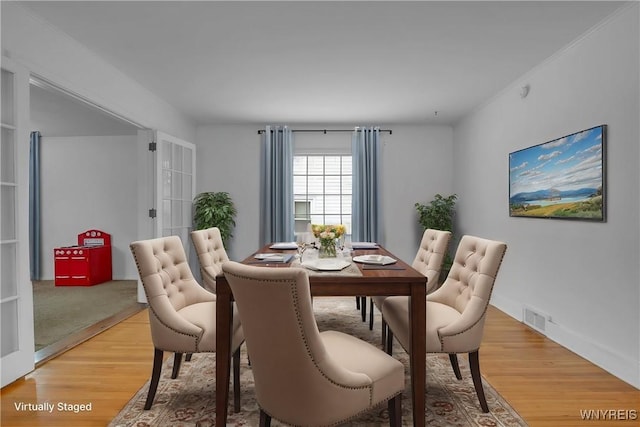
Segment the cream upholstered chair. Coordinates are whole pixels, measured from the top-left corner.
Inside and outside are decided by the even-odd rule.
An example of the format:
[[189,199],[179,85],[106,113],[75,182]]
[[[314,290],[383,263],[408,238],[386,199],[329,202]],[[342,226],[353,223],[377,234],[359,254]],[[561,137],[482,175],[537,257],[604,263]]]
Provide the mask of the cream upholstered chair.
[[[130,243],[130,248],[136,263],[149,306],[149,316],[152,339],[154,346],[154,358],[151,382],[144,409],[148,409],[152,406],[161,373],[164,351],[176,352],[176,360],[174,364],[174,374],[178,374],[175,365],[180,363],[180,356],[184,353],[216,352],[216,296],[203,288],[196,282],[189,267],[183,245],[178,235]],[[238,320],[233,325],[234,379],[239,377],[239,347],[245,339]],[[235,410],[239,411],[239,384],[234,380],[234,396]]]
[[[457,249],[452,267],[447,278],[440,288],[427,296],[426,317],[426,351],[436,353],[448,353],[457,378],[461,378],[457,362],[456,353],[468,353],[470,369],[476,392],[484,413],[489,411],[482,384],[478,355],[483,333],[486,313],[496,276],[500,267],[506,248],[506,243],[465,235],[461,240]],[[394,334],[403,348],[410,352],[408,303],[390,296],[383,305],[382,311],[389,328],[387,350],[390,354]]]
[[[433,292],[438,286],[440,279],[440,274],[452,235],[451,232],[432,229],[426,229],[423,234],[420,245],[413,262],[412,267],[427,277],[427,293]],[[371,330],[373,327],[373,322],[374,304],[381,312],[384,301],[388,298],[385,296],[373,296],[371,302],[369,324]],[[386,325],[383,318],[382,327],[382,334],[383,344],[385,343],[386,331]],[[400,296],[394,298],[402,299],[406,302],[408,297]]]
[[217,227],[213,227],[207,229],[191,231],[191,238],[197,254],[204,287],[211,292],[216,293],[216,277],[222,274],[222,263],[230,260],[224,247],[220,231]]
[[404,365],[382,351],[352,336],[336,331],[319,332],[313,312],[307,271],[301,268],[276,268],[249,266],[229,261],[222,266],[234,296],[244,331],[254,377],[256,395],[260,410],[260,426],[269,426],[272,417],[285,423],[298,426],[325,426],[338,424],[356,417],[381,404],[388,402],[391,426],[401,426],[401,394],[404,388]]

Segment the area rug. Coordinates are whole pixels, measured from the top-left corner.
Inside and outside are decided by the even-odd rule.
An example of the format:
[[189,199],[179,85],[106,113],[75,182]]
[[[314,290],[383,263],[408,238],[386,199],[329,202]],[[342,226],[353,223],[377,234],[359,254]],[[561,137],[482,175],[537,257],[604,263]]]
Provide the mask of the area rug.
[[[191,426],[204,427],[215,426],[215,354],[195,354],[190,362],[183,362],[178,379],[170,380],[173,357],[168,358],[164,365],[161,379],[153,406],[149,411],[143,410],[149,383],[141,388],[109,425],[111,427],[160,427],[169,426],[184,427]],[[468,426],[527,426],[524,421],[488,383],[484,381],[485,394],[491,413],[485,414],[481,411],[471,378],[466,357],[460,357],[460,367],[463,377],[461,381],[456,380],[447,355],[428,354],[427,358],[426,425],[439,427]],[[376,312],[374,330],[370,331],[367,323],[361,321],[360,313],[355,306],[355,298],[314,298],[314,309],[320,330],[338,330],[354,335],[379,347],[380,341],[380,314]],[[227,427],[258,426],[259,409],[255,400],[253,377],[243,345],[241,361],[241,411],[235,414],[231,406],[228,412]],[[403,397],[403,426],[413,426],[408,359],[408,355],[396,344],[393,355],[406,365],[406,387]],[[389,426],[386,405],[378,410],[371,412],[352,422],[344,425],[370,427]],[[274,420],[272,426],[284,425]],[[151,371],[151,356],[148,370]]]

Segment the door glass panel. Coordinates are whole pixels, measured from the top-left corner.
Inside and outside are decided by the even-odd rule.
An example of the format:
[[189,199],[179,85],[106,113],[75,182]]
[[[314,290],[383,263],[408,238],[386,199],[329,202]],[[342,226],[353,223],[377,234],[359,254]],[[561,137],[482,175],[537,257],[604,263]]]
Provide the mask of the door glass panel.
[[171,201],[171,226],[174,227],[178,227],[182,226],[182,213],[181,204],[182,204],[180,200],[175,200]]
[[15,160],[15,154],[14,131],[11,129],[3,127],[2,129],[1,146],[0,159],[1,163],[0,167],[1,175],[0,181],[7,183],[15,183],[15,170],[14,166]]
[[3,241],[16,239],[15,214],[15,187],[10,185],[2,185],[1,190],[1,200],[2,204],[0,209],[1,211],[1,221],[0,239]]
[[183,151],[181,146],[174,144],[172,148],[173,152],[171,162],[171,168],[178,171],[181,171],[183,167]]
[[171,182],[172,188],[170,196],[171,199],[182,199],[182,179],[183,177],[181,173],[173,170],[172,175],[172,180]]
[[182,183],[182,195],[183,195],[182,199],[186,201],[191,201],[192,187],[192,177],[190,174],[186,174],[183,176]]
[[187,174],[191,175],[193,174],[192,167],[193,155],[193,151],[192,149],[187,147],[183,147],[183,166],[182,170]]
[[169,198],[171,195],[172,175],[172,171],[170,170],[163,170],[162,174],[163,186],[163,198]]
[[2,341],[1,342],[1,356],[3,357],[19,350],[18,329],[18,325],[16,321],[18,317],[18,300],[14,300],[6,301],[1,304],[1,308],[0,317],[2,321],[1,326]]
[[1,106],[1,123],[7,125],[15,125],[14,112],[14,73],[4,69],[2,69],[1,85],[2,89]]
[[16,250],[17,244],[12,242],[6,242],[1,244],[1,253],[0,264],[2,267],[0,280],[2,281],[1,292],[1,299],[17,296],[16,269],[16,264],[17,260],[16,255]]
[[172,165],[172,147],[170,142],[166,141],[162,141],[162,168],[165,169],[170,169]]

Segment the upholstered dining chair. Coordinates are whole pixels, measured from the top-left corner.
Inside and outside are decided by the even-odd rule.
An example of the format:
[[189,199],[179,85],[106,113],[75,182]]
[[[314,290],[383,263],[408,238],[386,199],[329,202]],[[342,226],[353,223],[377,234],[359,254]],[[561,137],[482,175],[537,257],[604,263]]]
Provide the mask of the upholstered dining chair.
[[211,292],[216,293],[216,277],[222,274],[222,263],[230,260],[224,247],[220,231],[217,227],[212,227],[207,229],[191,231],[190,235],[196,251],[200,267],[204,287]]
[[[426,352],[448,353],[456,378],[461,379],[457,358],[457,353],[468,353],[470,369],[475,389],[483,412],[489,412],[482,383],[479,362],[479,349],[481,344],[487,309],[497,274],[507,247],[505,243],[472,236],[464,235],[458,245],[451,270],[442,286],[427,296],[426,307]],[[405,350],[410,353],[409,340],[409,318],[407,300],[390,297],[383,303],[382,312],[389,329],[387,339],[387,352],[391,354],[394,335]]]
[[[427,294],[434,291],[438,287],[442,266],[447,253],[452,234],[451,232],[432,229],[426,229],[423,234],[420,245],[413,262],[412,267],[427,277]],[[370,309],[369,328],[373,330],[374,310],[374,304],[380,312],[387,296],[373,296],[370,300]],[[382,344],[384,345],[386,341],[386,324],[383,317],[382,322]],[[396,297],[408,302],[408,297]]]
[[401,394],[404,388],[404,365],[384,352],[365,342],[344,333],[333,331],[319,332],[313,312],[307,271],[301,268],[274,268],[245,265],[230,261],[223,264],[223,270],[234,296],[245,335],[254,378],[256,396],[260,409],[260,426],[269,427],[272,418],[295,426],[322,426],[335,425],[357,417],[363,413],[387,402],[392,426],[401,426]]
[[[177,355],[216,351],[216,295],[203,288],[196,282],[189,267],[183,245],[178,235],[132,242],[130,248],[136,263],[149,306],[148,310],[152,340],[154,347],[154,357],[151,381],[144,408],[147,410],[151,408],[157,389],[162,367],[164,351],[175,352],[173,379],[177,374],[181,358]],[[238,320],[233,323],[232,341],[234,380],[234,410],[239,411],[239,348],[245,338]]]

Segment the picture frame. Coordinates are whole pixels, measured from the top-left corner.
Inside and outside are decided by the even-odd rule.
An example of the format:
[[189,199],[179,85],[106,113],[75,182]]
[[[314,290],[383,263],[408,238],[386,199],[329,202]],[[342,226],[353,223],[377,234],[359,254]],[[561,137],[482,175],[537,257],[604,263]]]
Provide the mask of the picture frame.
[[509,153],[509,217],[581,220],[606,222],[606,153],[607,125],[603,124],[571,134],[540,144]]

